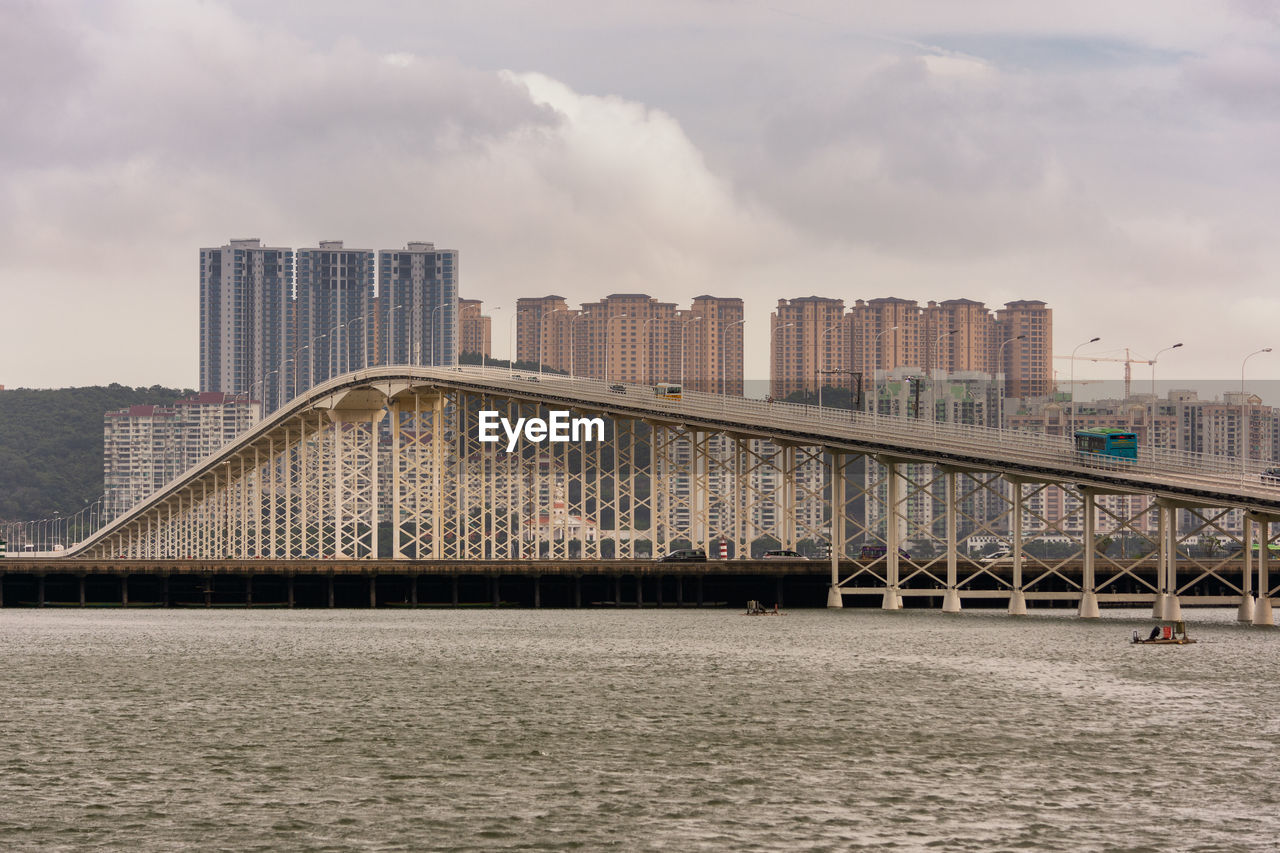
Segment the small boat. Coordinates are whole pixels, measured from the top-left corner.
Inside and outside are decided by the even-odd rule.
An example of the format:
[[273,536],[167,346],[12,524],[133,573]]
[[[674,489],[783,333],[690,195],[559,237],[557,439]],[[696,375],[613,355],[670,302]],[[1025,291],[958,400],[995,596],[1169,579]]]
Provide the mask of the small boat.
[[766,609],[758,600],[751,600],[747,602],[747,609],[744,615],[782,615],[776,603],[772,609]]
[[1169,645],[1178,645],[1193,644],[1198,641],[1187,636],[1185,622],[1177,621],[1156,627],[1149,636],[1143,638],[1137,630],[1132,631],[1132,644]]

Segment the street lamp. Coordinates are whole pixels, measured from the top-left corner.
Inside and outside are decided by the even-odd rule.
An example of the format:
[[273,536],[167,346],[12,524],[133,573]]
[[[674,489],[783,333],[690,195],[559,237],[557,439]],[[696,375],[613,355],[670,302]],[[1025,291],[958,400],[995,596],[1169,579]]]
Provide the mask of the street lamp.
[[1003,370],[1004,361],[1003,356],[1004,347],[1008,344],[1018,340],[1025,340],[1028,336],[1024,333],[1008,339],[1002,342],[998,349],[997,367],[1000,369],[999,378],[999,392],[997,400],[997,429],[1004,429],[1003,418],[1003,401],[1005,396],[1006,386],[1005,374]]
[[[890,332],[896,332],[901,326],[894,326],[883,330],[876,335],[873,342],[873,349],[876,359],[876,368],[878,372],[882,371],[879,342],[881,337]],[[875,414],[879,415],[879,380],[873,382]],[[887,382],[887,370],[884,377]]]
[[646,384],[652,386],[651,358],[652,352],[652,341],[647,332],[649,324],[660,318],[654,316],[643,321],[641,331],[641,338],[644,342],[645,350],[645,367],[644,376]]
[[938,336],[935,342],[935,365],[934,369],[935,375],[931,384],[933,401],[932,410],[932,420],[937,421],[938,383],[937,373],[942,372],[940,367],[941,361],[941,342],[945,339],[956,334],[961,330],[958,328],[954,328],[943,333]]
[[1067,435],[1070,440],[1074,441],[1074,426],[1076,410],[1076,402],[1074,384],[1075,360],[1076,354],[1081,347],[1100,341],[1100,337],[1094,337],[1089,340],[1076,346],[1072,352],[1070,371],[1070,391],[1071,395],[1070,408],[1070,412]]
[[605,323],[604,346],[605,355],[604,364],[604,380],[607,384],[609,380],[609,356],[610,352],[609,339],[609,335],[611,324],[614,320],[630,318],[630,315],[624,313],[607,318]]
[[521,312],[518,306],[509,317],[509,376],[514,376],[515,350],[515,322]]
[[[823,405],[822,399],[823,395],[823,380],[822,378],[827,371],[825,353],[825,338],[832,331],[841,327],[844,323],[836,323],[825,328],[820,337],[819,342],[819,356],[821,364],[817,372],[818,378],[818,386],[817,405],[820,410]],[[851,409],[853,404],[851,400]]]
[[[279,369],[268,372],[261,379],[251,383],[250,392],[250,402],[252,402],[253,390],[255,386],[259,387],[261,392],[261,396],[265,398],[265,391],[266,379],[274,374],[279,374]],[[259,399],[258,420],[262,420],[264,416],[265,400]]]
[[1180,342],[1160,350],[1151,361],[1151,394],[1152,398],[1151,409],[1151,414],[1148,422],[1149,442],[1150,449],[1154,450],[1155,442],[1155,421],[1157,410],[1155,375],[1155,370],[1159,357],[1165,352],[1182,347],[1183,343]]
[[787,328],[794,327],[796,323],[790,322],[785,324],[774,326],[771,331],[770,338],[770,355],[771,361],[770,368],[771,392],[776,390],[773,386],[775,382],[775,349],[777,345],[777,333],[781,330]]
[[703,315],[699,315],[695,317],[688,317],[681,321],[681,366],[680,373],[682,394],[685,388],[685,355],[686,351],[685,334],[688,323],[700,321],[705,319]]
[[[297,360],[297,355],[294,360],[293,387],[292,397],[296,398],[298,393],[298,388],[297,377],[299,370],[299,364]],[[309,344],[300,347],[297,351],[298,356],[305,350],[309,349],[316,341],[327,338],[327,334],[323,334],[312,340]],[[309,357],[308,362],[308,380],[313,379],[314,370],[311,366]]]
[[[349,346],[349,342],[344,341],[343,353],[344,363],[344,373],[350,371]],[[353,325],[366,319],[366,315],[362,315],[349,321],[347,325]],[[362,367],[367,367],[367,352],[362,345]],[[366,336],[367,334],[367,326],[366,328]]]
[[722,328],[720,338],[720,346],[722,353],[721,392],[722,397],[727,396],[726,370],[727,372],[727,329],[735,325],[741,325],[745,324],[746,318],[733,322]]
[[[568,312],[568,308],[557,308],[539,316],[539,330],[538,341],[539,345],[538,356],[538,368],[539,376],[543,375],[544,349],[544,345],[546,334],[547,321],[557,313]],[[572,361],[572,322],[569,327],[571,344],[571,363]],[[572,376],[573,372],[571,364],[570,375]]]
[[[428,354],[428,363],[434,365],[436,362],[434,347],[434,337],[437,324],[436,316],[436,312],[446,306],[442,303],[433,308],[431,312],[431,323],[429,331],[429,344],[430,350]],[[496,306],[493,310],[501,310],[501,306]],[[482,354],[482,368],[484,365],[484,354]],[[422,360],[418,359],[419,363]]]
[[1246,425],[1247,411],[1245,403],[1245,365],[1249,359],[1256,355],[1273,352],[1270,346],[1248,354],[1242,362],[1241,373],[1240,403],[1241,407],[1240,451],[1241,455],[1241,472],[1242,482],[1245,475],[1247,456],[1247,430]]

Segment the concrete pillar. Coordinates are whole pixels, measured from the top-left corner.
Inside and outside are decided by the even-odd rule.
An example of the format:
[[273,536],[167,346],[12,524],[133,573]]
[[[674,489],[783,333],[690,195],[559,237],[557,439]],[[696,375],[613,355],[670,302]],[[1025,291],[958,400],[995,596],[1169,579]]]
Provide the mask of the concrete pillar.
[[1027,610],[1023,582],[1022,563],[1023,559],[1022,546],[1023,512],[1023,497],[1022,481],[1012,480],[1014,499],[1011,516],[1013,561],[1010,598],[1007,611],[1011,615],[1026,615]]
[[1164,531],[1166,541],[1161,545],[1165,556],[1166,595],[1163,604],[1162,619],[1170,621],[1181,621],[1182,617],[1178,593],[1177,576],[1177,565],[1178,561],[1176,545],[1177,541],[1176,508],[1171,505],[1161,508],[1168,513]]
[[1274,626],[1272,606],[1269,594],[1269,546],[1271,542],[1270,517],[1259,517],[1260,529],[1258,559],[1257,590],[1258,594],[1255,604],[1252,624],[1256,626]]
[[946,496],[945,514],[947,558],[947,578],[942,607],[943,613],[958,613],[961,609],[961,600],[957,587],[958,552],[957,529],[957,471],[948,469],[944,472]]
[[901,610],[902,603],[899,591],[899,551],[900,547],[899,508],[901,486],[896,462],[890,458],[883,462],[886,468],[886,583],[882,599],[882,610]]
[[1252,591],[1251,559],[1253,535],[1253,521],[1246,513],[1243,524],[1244,531],[1243,544],[1243,549],[1241,553],[1241,586],[1242,594],[1237,613],[1237,621],[1243,623],[1252,623],[1255,608]]
[[1083,501],[1083,561],[1082,594],[1078,611],[1079,618],[1100,619],[1100,612],[1096,592],[1095,558],[1096,552],[1095,531],[1096,497],[1092,490],[1081,489]]

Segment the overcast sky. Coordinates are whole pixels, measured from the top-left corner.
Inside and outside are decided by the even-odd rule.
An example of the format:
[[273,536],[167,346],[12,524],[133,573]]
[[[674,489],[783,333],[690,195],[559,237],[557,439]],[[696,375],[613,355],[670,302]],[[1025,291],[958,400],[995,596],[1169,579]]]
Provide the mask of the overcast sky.
[[[0,383],[12,388],[109,383],[195,386],[198,374],[198,248],[245,236],[295,248],[334,238],[373,251],[423,239],[461,252],[461,291],[493,315],[495,355],[506,355],[514,299],[556,293],[576,304],[617,292],[642,292],[686,306],[699,293],[746,299],[749,377],[767,376],[768,313],[780,297],[975,299],[995,308],[1012,299],[1042,299],[1054,309],[1056,352],[1101,335],[1085,352],[1146,358],[1178,341],[1186,346],[1161,358],[1158,378],[1238,378],[1245,354],[1276,345],[1248,365],[1257,380],[1280,378],[1280,16],[1264,0],[899,3],[841,0],[586,0],[364,1],[158,0],[114,3],[0,0],[0,296]],[[1080,366],[1076,376],[1119,377],[1118,363]]]

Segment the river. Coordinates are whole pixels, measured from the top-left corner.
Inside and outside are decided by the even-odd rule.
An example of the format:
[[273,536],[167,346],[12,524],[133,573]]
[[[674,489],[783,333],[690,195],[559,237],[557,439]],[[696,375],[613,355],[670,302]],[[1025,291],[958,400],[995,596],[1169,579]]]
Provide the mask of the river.
[[1233,610],[1187,611],[1197,646],[1132,647],[1129,632],[1151,625],[1141,612],[1105,611],[1102,621],[1082,622],[1061,611],[1020,618],[977,612],[819,610],[750,617],[728,610],[375,610],[7,610],[0,612],[0,848],[8,850],[600,850],[1260,850],[1280,847],[1277,746],[1280,742],[1280,633],[1235,624]]

